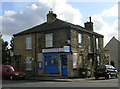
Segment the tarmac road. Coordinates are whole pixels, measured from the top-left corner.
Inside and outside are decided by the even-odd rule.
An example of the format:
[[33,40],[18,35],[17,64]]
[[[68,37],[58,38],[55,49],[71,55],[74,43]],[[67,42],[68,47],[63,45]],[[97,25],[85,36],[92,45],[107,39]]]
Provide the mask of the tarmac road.
[[2,87],[118,87],[118,79],[114,79],[113,77],[113,79],[109,79],[105,80],[104,78],[98,79],[100,80],[95,80],[94,78],[86,79],[76,78],[78,79],[60,79],[48,80],[42,81],[44,80],[3,80],[2,83]]

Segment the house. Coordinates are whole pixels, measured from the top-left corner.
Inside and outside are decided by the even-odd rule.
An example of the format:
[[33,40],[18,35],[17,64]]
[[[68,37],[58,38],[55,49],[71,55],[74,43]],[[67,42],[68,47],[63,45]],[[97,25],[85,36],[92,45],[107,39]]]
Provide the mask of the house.
[[47,22],[44,22],[44,23],[21,32],[13,35],[14,37],[14,54],[16,62],[15,64],[19,70],[24,71],[27,75],[50,76],[60,76],[75,77],[80,76],[79,72],[81,67],[82,68],[91,68],[94,70],[97,65],[99,65],[104,64],[103,56],[104,58],[103,49],[103,40],[104,36],[93,31],[93,24],[91,21],[91,16],[89,22],[84,23],[85,27],[82,27],[78,25],[74,25],[74,24],[63,21],[57,18],[57,16],[53,11],[49,11],[47,15]]
[[107,44],[104,48],[105,50],[109,50],[110,56],[111,63],[110,61],[111,65],[112,65],[118,70],[120,71],[120,64],[119,66],[120,61],[120,57],[119,53],[120,49],[120,43],[114,36]]
[[105,50],[104,48],[104,56],[105,64],[107,65],[111,65],[110,54],[110,50]]

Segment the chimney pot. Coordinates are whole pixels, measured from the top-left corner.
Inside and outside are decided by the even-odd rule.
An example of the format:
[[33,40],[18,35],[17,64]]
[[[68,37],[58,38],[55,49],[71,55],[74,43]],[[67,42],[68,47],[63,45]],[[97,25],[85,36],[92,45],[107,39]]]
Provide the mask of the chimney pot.
[[91,15],[89,18],[89,19],[91,23]]
[[54,13],[52,12],[54,11],[49,11],[49,13],[47,15],[47,22],[50,23],[56,20],[57,15]]

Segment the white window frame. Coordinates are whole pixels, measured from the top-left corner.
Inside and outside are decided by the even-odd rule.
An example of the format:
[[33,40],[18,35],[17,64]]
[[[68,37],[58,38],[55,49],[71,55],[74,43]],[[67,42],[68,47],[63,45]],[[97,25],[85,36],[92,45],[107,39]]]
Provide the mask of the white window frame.
[[99,49],[99,45],[97,44],[99,44],[98,39],[97,37],[96,39],[96,49]]
[[[26,57],[26,70],[32,70],[32,64],[31,66],[32,62],[32,57]],[[29,66],[29,67],[28,68],[28,66]]]
[[46,47],[53,47],[53,33],[48,33],[50,34],[46,34],[45,37],[45,43]]
[[78,43],[79,47],[82,47],[82,34],[80,33],[78,33]]
[[26,37],[26,49],[32,49],[32,38],[33,37],[30,36]]

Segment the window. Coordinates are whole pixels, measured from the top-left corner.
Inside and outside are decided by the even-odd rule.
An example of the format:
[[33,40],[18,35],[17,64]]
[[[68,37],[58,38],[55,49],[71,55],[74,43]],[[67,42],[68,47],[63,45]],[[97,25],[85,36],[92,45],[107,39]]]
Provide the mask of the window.
[[12,67],[9,67],[10,72],[11,71],[15,71],[16,70]]
[[6,66],[4,70],[8,72],[8,68]]
[[45,56],[45,65],[48,66],[57,66],[57,56]]
[[98,38],[96,38],[96,47],[98,50]]
[[78,66],[78,58],[77,53],[73,53],[73,69],[76,69]]
[[26,70],[31,70],[31,59],[33,58],[29,57],[26,57]]
[[82,34],[78,33],[78,43],[79,47],[82,47]]
[[26,37],[26,49],[32,49],[31,42],[31,37]]
[[88,49],[90,53],[91,51],[91,40],[89,35],[88,37]]
[[50,34],[46,34],[46,38],[45,36],[46,40],[46,42],[45,40],[46,44],[46,47],[53,47],[53,34],[51,32]]

